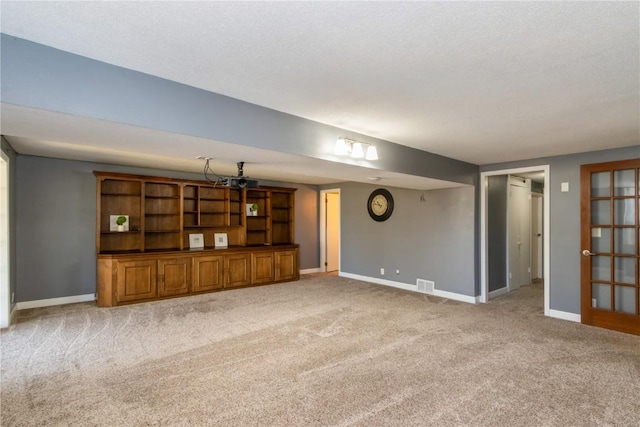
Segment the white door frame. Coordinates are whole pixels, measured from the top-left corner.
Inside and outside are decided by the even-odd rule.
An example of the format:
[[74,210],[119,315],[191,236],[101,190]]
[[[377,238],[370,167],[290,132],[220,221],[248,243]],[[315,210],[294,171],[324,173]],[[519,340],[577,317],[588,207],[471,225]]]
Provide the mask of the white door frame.
[[[532,228],[531,241],[536,243],[536,255],[535,253],[536,264],[535,279],[544,279],[542,267],[543,266],[542,257],[543,259],[542,242],[538,238],[537,234],[533,233],[535,229],[541,236],[543,232],[543,224],[542,218],[543,214],[542,210],[543,206],[543,194],[535,192],[532,192],[532,204],[535,205],[536,218],[535,227],[534,226],[534,222],[532,219]],[[534,274],[533,269],[533,261],[532,264],[532,279]],[[534,210],[532,205],[532,216],[533,217]],[[532,261],[534,255],[532,250]]]
[[[340,189],[339,188],[335,189],[331,189],[321,190],[319,196],[319,202],[321,207],[320,212],[320,252],[321,256],[320,271],[325,273],[327,270],[327,258],[326,256],[327,248],[326,244],[327,240],[327,230],[326,225],[327,215],[325,199],[326,194],[331,193],[336,193],[340,194]],[[340,272],[341,261],[341,257],[338,255],[338,271]],[[339,232],[339,251],[340,249],[340,230]]]
[[546,188],[543,195],[543,231],[544,299],[544,316],[550,316],[550,288],[552,283],[552,279],[550,275],[550,253],[549,249],[550,207],[549,175],[550,167],[549,165],[536,166],[481,172],[480,177],[480,287],[481,293],[479,299],[480,302],[484,303],[488,302],[488,247],[487,234],[488,180],[488,176],[505,175],[540,171],[544,171],[544,182]]
[[5,328],[10,326],[10,310],[11,306],[10,293],[10,253],[9,200],[9,190],[10,186],[9,179],[9,159],[4,152],[0,151],[0,210],[0,234],[1,238],[0,257],[0,328]]

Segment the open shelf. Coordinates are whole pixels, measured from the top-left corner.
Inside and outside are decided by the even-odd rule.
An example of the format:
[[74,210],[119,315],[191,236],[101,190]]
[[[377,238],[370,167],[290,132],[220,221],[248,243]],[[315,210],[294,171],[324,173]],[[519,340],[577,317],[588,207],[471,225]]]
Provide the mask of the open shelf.
[[[98,206],[96,239],[98,253],[116,253],[123,251],[181,250],[188,247],[190,233],[203,233],[207,245],[213,238],[213,233],[227,233],[230,246],[247,246],[277,244],[294,244],[294,189],[274,187],[263,187],[244,189],[216,186],[207,182],[104,172],[96,172],[98,193]],[[113,216],[125,215],[129,217],[129,232],[113,232]],[[248,205],[256,205],[258,216],[247,216]]]

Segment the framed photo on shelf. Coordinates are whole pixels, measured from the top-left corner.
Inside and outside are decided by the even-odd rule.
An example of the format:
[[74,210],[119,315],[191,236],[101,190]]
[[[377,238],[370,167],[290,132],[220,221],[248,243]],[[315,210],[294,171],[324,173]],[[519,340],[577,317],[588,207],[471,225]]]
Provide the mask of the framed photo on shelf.
[[204,238],[202,233],[198,233],[200,234],[189,234],[189,248],[192,249],[203,249],[204,247]]
[[215,248],[228,248],[228,240],[227,233],[214,233],[214,244]]

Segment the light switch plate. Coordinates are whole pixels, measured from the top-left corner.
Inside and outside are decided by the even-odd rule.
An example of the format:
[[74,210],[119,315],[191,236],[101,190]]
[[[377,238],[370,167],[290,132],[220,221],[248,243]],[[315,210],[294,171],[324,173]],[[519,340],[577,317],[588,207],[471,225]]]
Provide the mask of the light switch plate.
[[562,182],[561,185],[561,192],[568,192],[569,190],[569,183],[567,182]]

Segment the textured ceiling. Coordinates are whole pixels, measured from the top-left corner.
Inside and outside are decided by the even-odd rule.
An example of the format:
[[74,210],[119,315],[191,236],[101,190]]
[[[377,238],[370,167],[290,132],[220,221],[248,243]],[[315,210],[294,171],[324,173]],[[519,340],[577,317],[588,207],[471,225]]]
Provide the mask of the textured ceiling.
[[640,141],[640,2],[46,2],[1,2],[2,32],[109,63],[198,87],[284,112],[476,164],[484,164],[634,145]]

